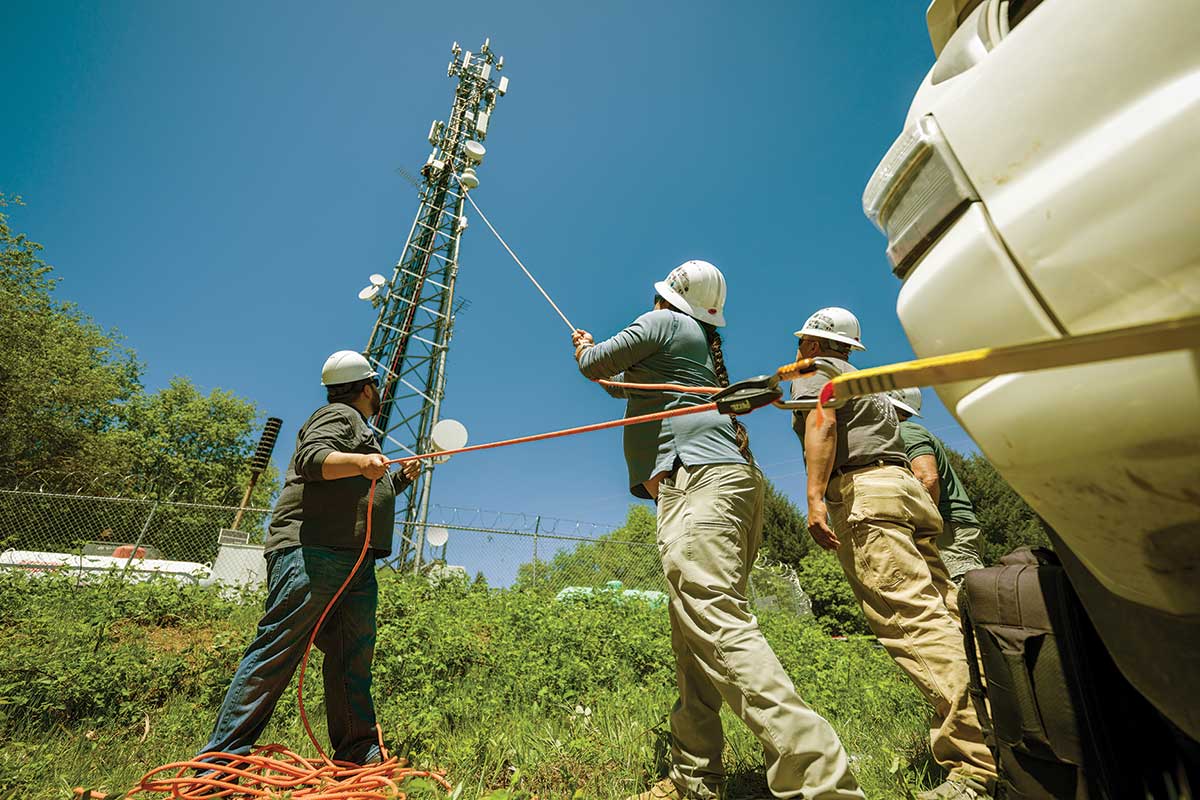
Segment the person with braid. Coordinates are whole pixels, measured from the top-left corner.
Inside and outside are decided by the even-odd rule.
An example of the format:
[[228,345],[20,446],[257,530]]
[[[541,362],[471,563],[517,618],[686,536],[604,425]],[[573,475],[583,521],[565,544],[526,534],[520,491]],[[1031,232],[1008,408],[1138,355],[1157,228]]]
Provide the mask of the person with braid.
[[[748,580],[762,537],[765,479],[754,464],[746,430],[738,421],[711,411],[624,427],[624,447],[632,494],[657,504],[657,541],[670,598],[669,609],[679,697],[671,713],[672,763],[669,775],[635,800],[707,799],[721,797],[725,776],[722,762],[723,734],[719,712],[724,700],[763,744],[767,782],[775,797],[838,800],[864,797],[850,769],[848,756],[832,726],[803,702],[751,613],[747,593]],[[597,344],[586,330],[575,330],[572,337],[580,370],[587,378],[636,383],[669,383],[696,386],[729,385],[718,327],[724,326],[725,280],[714,264],[688,260],[655,285],[654,308],[608,340]],[[627,399],[626,417],[708,403],[706,395],[605,387],[612,395]]]

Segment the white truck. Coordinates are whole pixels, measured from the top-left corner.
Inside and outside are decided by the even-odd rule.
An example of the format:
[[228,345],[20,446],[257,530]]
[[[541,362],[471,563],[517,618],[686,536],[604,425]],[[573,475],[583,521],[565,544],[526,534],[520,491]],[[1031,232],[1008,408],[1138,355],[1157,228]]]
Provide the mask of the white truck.
[[[934,0],[926,16],[937,60],[916,92],[902,132],[875,171],[864,193],[864,211],[888,238],[887,255],[900,284],[897,311],[917,357],[1073,336],[1169,320],[1194,319],[1200,312],[1200,0]],[[1001,474],[1053,528],[1070,580],[1123,676],[1195,744],[1200,734],[1200,350],[1176,350],[1142,357],[937,386],[939,397]]]

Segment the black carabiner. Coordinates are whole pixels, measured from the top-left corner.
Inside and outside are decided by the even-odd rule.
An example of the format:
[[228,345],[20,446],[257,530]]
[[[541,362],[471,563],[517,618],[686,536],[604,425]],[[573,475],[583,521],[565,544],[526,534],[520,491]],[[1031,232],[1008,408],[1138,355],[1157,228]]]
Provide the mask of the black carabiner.
[[734,383],[711,398],[717,405],[717,412],[728,415],[741,415],[770,404],[781,398],[782,392],[778,386],[779,380],[773,375],[761,375]]

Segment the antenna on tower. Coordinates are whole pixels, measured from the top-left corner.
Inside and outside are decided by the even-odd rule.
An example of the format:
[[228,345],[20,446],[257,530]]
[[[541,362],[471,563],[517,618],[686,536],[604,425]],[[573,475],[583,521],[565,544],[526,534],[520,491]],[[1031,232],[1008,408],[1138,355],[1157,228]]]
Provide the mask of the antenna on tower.
[[[478,173],[486,153],[484,145],[498,98],[508,91],[508,78],[495,75],[504,66],[486,38],[477,52],[465,51],[454,41],[447,76],[458,78],[450,114],[445,122],[434,120],[427,135],[432,148],[417,178],[402,168],[396,171],[416,186],[420,193],[418,209],[401,256],[389,278],[375,274],[358,295],[379,310],[364,354],[381,376],[381,410],[369,421],[380,436],[383,453],[394,457],[431,451],[446,383],[446,362],[456,314],[464,309],[454,301],[461,239],[468,226],[464,190],[479,186]],[[396,517],[402,534],[398,563],[418,571],[424,554],[426,523],[434,465],[427,463],[404,496],[404,512]]]

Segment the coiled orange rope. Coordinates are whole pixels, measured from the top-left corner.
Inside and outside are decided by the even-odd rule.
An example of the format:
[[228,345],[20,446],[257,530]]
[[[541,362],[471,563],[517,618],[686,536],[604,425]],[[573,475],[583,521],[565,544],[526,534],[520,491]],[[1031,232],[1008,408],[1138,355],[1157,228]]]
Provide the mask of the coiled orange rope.
[[[388,757],[379,763],[366,766],[304,758],[279,745],[268,745],[255,749],[250,755],[204,754],[226,758],[228,763],[218,766],[211,763],[193,760],[164,765],[146,774],[126,798],[147,794],[161,793],[173,798],[196,800],[200,798],[292,798],[296,800],[403,800],[407,795],[401,788],[401,782],[420,776],[432,780],[449,792],[452,787],[441,773],[409,768],[403,759]],[[195,770],[214,770],[206,775],[196,775]],[[103,797],[92,792],[91,798]]]

